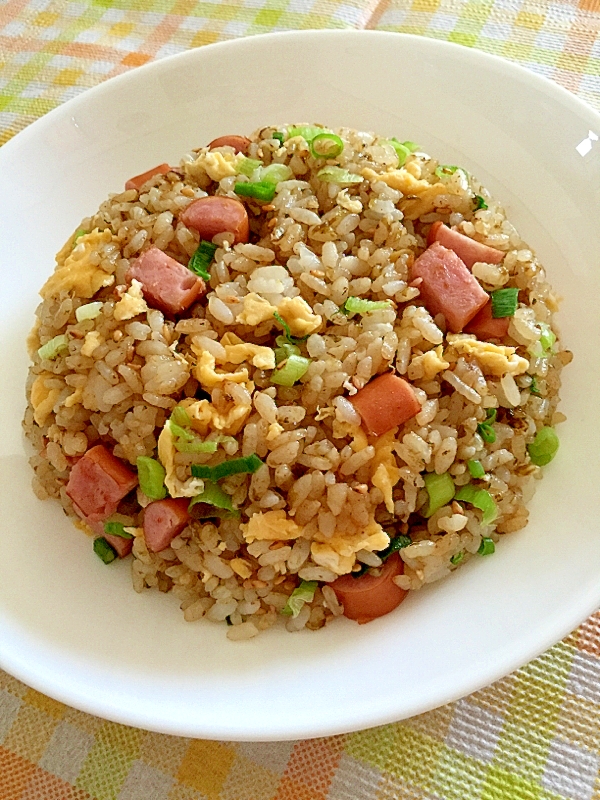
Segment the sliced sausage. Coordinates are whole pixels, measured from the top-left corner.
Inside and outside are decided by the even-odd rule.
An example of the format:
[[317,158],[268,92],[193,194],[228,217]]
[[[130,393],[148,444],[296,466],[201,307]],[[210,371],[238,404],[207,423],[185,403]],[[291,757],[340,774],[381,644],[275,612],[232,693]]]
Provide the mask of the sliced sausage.
[[464,328],[465,332],[473,334],[480,340],[498,339],[502,339],[507,335],[510,322],[510,317],[493,318],[492,313],[492,304],[491,299],[475,316]]
[[130,178],[125,184],[125,190],[134,189],[139,190],[143,185],[147,181],[152,177],[159,174],[167,174],[171,169],[170,164],[163,163],[145,172]]
[[438,220],[431,226],[428,237],[428,244],[430,245],[437,241],[445,247],[454,251],[469,269],[477,262],[497,264],[501,263],[506,253],[478,242],[463,234],[448,227]]
[[372,380],[354,396],[349,398],[353,405],[360,415],[364,426],[369,433],[379,436],[410,419],[420,412],[421,407],[410,384],[406,381],[393,373],[387,373]]
[[249,146],[251,144],[251,140],[246,137],[239,135],[226,135],[217,138],[210,142],[208,146],[211,149],[227,146],[232,147],[236,153],[241,153],[246,154]]
[[103,533],[102,535],[115,550],[120,558],[124,558],[131,553],[133,544],[133,539],[129,539],[109,534]]
[[489,297],[458,255],[454,251],[443,246],[439,242],[435,242],[418,257],[412,266],[411,275],[412,279],[422,278],[419,289],[426,307],[433,316],[440,313],[444,315],[448,328],[454,333],[460,332],[466,325],[488,301]]
[[249,225],[247,212],[242,203],[232,198],[217,196],[208,196],[194,201],[184,209],[180,216],[181,221],[190,228],[197,230],[202,240],[212,241],[213,237],[220,233],[229,232],[234,234],[234,243],[247,243],[249,238]]
[[66,490],[78,515],[91,524],[103,521],[116,512],[119,502],[138,484],[138,477],[102,445],[97,445],[88,451],[72,468]]
[[150,305],[172,315],[180,314],[185,310],[200,296],[206,292],[206,286],[203,280],[177,261],[156,247],[152,247],[141,254],[131,265],[126,276],[126,280],[130,281],[135,278],[141,283],[144,297]]
[[159,552],[167,548],[175,537],[184,529],[190,518],[188,510],[189,498],[169,498],[152,502],[145,508],[143,522],[144,536],[148,549],[152,552]]
[[403,573],[403,563],[398,553],[393,553],[384,563],[378,576],[368,572],[359,577],[354,577],[350,574],[342,576],[330,584],[335,593],[338,600],[343,606],[345,616],[362,624],[369,622],[392,611],[404,600],[408,592],[395,584],[392,578]]

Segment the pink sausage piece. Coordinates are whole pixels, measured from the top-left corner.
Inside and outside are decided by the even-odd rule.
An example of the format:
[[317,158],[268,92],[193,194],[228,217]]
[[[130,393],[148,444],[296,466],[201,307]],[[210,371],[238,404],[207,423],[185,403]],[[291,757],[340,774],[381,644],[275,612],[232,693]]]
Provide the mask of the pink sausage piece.
[[102,535],[115,550],[120,558],[124,558],[131,553],[133,544],[133,539],[128,539],[110,534],[103,533]]
[[143,185],[147,181],[152,177],[159,174],[167,174],[171,169],[170,164],[163,163],[145,172],[131,178],[125,183],[125,190],[134,189],[139,190]]
[[67,494],[72,501],[76,512],[93,527],[93,523],[101,522],[116,512],[119,502],[138,484],[138,477],[116,458],[102,444],[89,449],[85,454],[72,468],[66,490]]
[[510,321],[509,317],[494,318],[492,315],[492,304],[490,300],[475,316],[464,328],[465,332],[473,334],[480,340],[498,339],[502,339],[507,336]]
[[433,316],[440,313],[444,315],[448,328],[455,333],[462,331],[467,324],[488,301],[489,297],[456,253],[435,241],[434,243],[417,258],[412,267],[411,276],[413,281],[419,277],[423,279],[419,287],[421,295],[426,307]]
[[167,548],[175,537],[184,529],[190,518],[188,511],[189,498],[181,498],[173,499],[169,498],[152,502],[145,508],[143,522],[144,536],[148,549],[152,552],[159,552]]
[[420,412],[421,407],[410,384],[403,379],[392,373],[387,373],[372,380],[355,395],[349,398],[355,408],[361,416],[363,425],[369,433],[378,436],[382,435],[393,428],[402,424]]
[[239,135],[226,135],[216,138],[208,144],[209,149],[214,149],[220,147],[229,146],[233,148],[236,153],[243,153],[245,155],[251,142],[249,138]]
[[343,575],[330,584],[336,595],[338,600],[344,607],[344,616],[361,624],[367,623],[394,610],[407,596],[408,591],[400,588],[394,583],[393,578],[403,573],[404,564],[398,553],[394,553],[385,562],[378,577],[368,573],[356,578],[351,574]]
[[216,234],[227,232],[234,233],[234,243],[247,243],[249,239],[249,225],[247,212],[242,203],[232,198],[217,196],[208,196],[194,201],[184,209],[180,216],[181,221],[188,227],[197,230],[202,240],[211,241]]
[[156,247],[152,247],[141,254],[130,267],[125,279],[129,281],[135,279],[141,282],[144,296],[150,305],[172,315],[180,314],[185,310],[200,296],[206,292],[206,286],[203,280],[177,261]]
[[431,227],[428,237],[428,245],[437,242],[445,247],[454,251],[469,269],[477,262],[497,264],[501,263],[506,253],[478,242],[465,235],[446,226],[440,221],[436,221]]

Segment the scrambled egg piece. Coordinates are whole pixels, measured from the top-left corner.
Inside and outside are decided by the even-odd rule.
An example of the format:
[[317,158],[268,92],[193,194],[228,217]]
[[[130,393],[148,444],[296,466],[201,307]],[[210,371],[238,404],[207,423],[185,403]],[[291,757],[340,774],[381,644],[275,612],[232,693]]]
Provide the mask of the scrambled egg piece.
[[257,368],[266,369],[274,369],[276,365],[275,362],[275,354],[272,348],[249,343],[240,342],[236,344],[225,346],[227,363],[238,364],[249,361]]
[[251,292],[243,297],[243,308],[236,318],[237,322],[244,325],[256,326],[263,322],[273,318],[273,314],[277,311],[277,308],[255,292]]
[[347,188],[339,192],[336,197],[336,204],[342,208],[343,208],[351,213],[355,213],[360,214],[364,208],[361,201],[359,198],[350,196]]
[[31,402],[34,412],[34,420],[39,426],[43,426],[59,397],[61,390],[57,388],[50,388],[46,386],[46,380],[56,378],[52,373],[42,372],[36,379],[32,385],[30,394]]
[[497,345],[487,342],[483,342],[471,337],[450,334],[447,338],[452,348],[457,354],[474,356],[478,361],[483,372],[498,377],[508,374],[518,375],[526,372],[530,363],[523,357],[516,355],[516,349],[508,346]]
[[399,428],[396,427],[385,434],[378,439],[375,444],[375,456],[372,464],[377,465],[371,480],[372,484],[381,490],[384,496],[384,501],[388,512],[393,513],[394,509],[394,505],[392,497],[393,488],[398,482],[401,476],[401,472],[397,465],[392,449],[396,443],[396,435]]
[[239,165],[244,157],[239,154],[226,153],[211,151],[201,153],[192,164],[186,165],[186,170],[192,175],[199,173],[205,173],[214,181],[219,181],[226,177],[230,177],[239,173]]
[[405,196],[399,203],[401,209],[407,219],[415,220],[422,215],[432,212],[437,206],[437,199],[439,195],[460,194],[461,190],[458,186],[450,183],[446,184],[440,182],[432,184],[425,180],[418,179],[405,168],[389,170],[380,174],[369,168],[365,167],[360,174],[372,183],[382,181],[392,188],[400,191]]
[[220,413],[207,399],[199,400],[189,398],[179,403],[186,410],[192,421],[192,428],[204,436],[213,431],[221,432],[230,435],[236,435],[243,425],[251,411],[251,406],[233,405],[227,413]]
[[322,321],[322,317],[313,313],[311,308],[305,300],[300,297],[289,298],[284,296],[276,310],[289,327],[292,335],[300,337],[305,336],[317,330],[321,325]]
[[89,331],[85,336],[80,352],[84,357],[91,357],[96,348],[105,341],[104,340],[100,333],[96,331]]
[[252,567],[250,563],[245,559],[236,557],[230,560],[229,564],[233,571],[243,579],[247,579],[251,576],[252,572]]
[[[349,573],[356,562],[356,553],[363,549],[374,552],[385,549],[388,545],[390,540],[388,536],[373,518],[366,526],[363,532],[345,536],[335,536],[324,541],[313,541],[311,548],[312,557],[315,563],[328,569],[338,575]],[[319,539],[320,533],[314,538]]]
[[283,426],[276,422],[270,424],[268,430],[266,437],[267,441],[272,441],[278,437],[284,430]]
[[[118,240],[108,229],[101,231],[97,228],[90,233],[82,235],[69,255],[64,259],[64,263],[58,262],[55,271],[48,279],[39,293],[43,299],[49,299],[63,291],[73,291],[79,297],[90,298],[103,287],[111,286],[114,282],[114,275],[109,274],[99,267],[89,263],[90,254],[101,246]],[[63,248],[56,258],[63,258]]]
[[256,540],[262,540],[275,541],[296,539],[301,535],[303,529],[291,519],[287,517],[286,512],[282,509],[270,511],[254,513],[247,524],[242,524],[241,527],[245,540],[250,543]]
[[443,344],[419,356],[414,356],[408,368],[408,378],[411,380],[422,380],[429,381],[433,379],[436,374],[449,368],[450,364],[443,359]]
[[26,344],[28,353],[31,359],[33,359],[41,345],[40,339],[38,333],[40,325],[40,319],[36,317],[34,325],[27,337]]
[[158,443],[158,459],[166,471],[165,484],[171,497],[175,498],[180,497],[193,497],[202,492],[204,488],[204,483],[202,479],[191,477],[184,481],[179,480],[175,472],[175,468],[174,459],[176,451],[173,435],[170,429],[170,425],[166,422],[159,436]]
[[205,350],[199,350],[192,345],[192,349],[198,356],[198,362],[194,370],[194,375],[203,387],[212,388],[223,382],[228,381],[236,383],[246,383],[249,378],[248,370],[245,368],[235,372],[217,372],[215,368],[216,366],[216,359],[212,354]]
[[83,398],[83,387],[79,387],[74,390],[74,392],[65,399],[64,404],[65,407],[69,408],[75,405],[82,402]]
[[115,305],[113,313],[114,317],[117,321],[122,321],[127,320],[144,313],[148,310],[148,306],[143,296],[142,289],[142,285],[140,281],[133,279],[131,285],[121,298]]

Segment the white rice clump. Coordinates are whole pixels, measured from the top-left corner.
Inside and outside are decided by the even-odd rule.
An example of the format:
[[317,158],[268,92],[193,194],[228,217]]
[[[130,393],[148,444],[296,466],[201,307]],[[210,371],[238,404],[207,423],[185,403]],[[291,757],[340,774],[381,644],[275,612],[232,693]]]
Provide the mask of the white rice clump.
[[[405,570],[394,581],[408,591],[443,577],[481,551],[483,539],[495,542],[527,525],[527,503],[543,470],[531,461],[528,449],[540,427],[553,427],[565,418],[557,411],[560,369],[572,359],[558,340],[548,347],[540,343],[553,326],[556,298],[535,255],[505,216],[503,209],[473,177],[460,169],[443,169],[423,151],[412,152],[401,165],[393,142],[371,133],[340,129],[343,151],[330,160],[312,155],[307,136],[286,126],[264,128],[253,135],[246,155],[263,165],[250,178],[232,147],[193,150],[176,169],[150,178],[141,187],[114,194],[74,233],[57,257],[57,270],[67,259],[107,279],[91,296],[75,278],[65,282],[41,302],[29,343],[31,357],[24,428],[33,446],[34,491],[39,498],[55,497],[82,528],[65,491],[72,465],[99,442],[134,470],[138,456],[157,458],[157,441],[175,406],[205,399],[211,412],[203,438],[217,443],[216,453],[173,451],[169,474],[176,486],[195,492],[190,467],[256,454],[264,464],[253,474],[229,475],[218,483],[239,513],[195,512],[182,532],[159,554],[148,551],[143,530],[143,510],[151,502],[138,488],[123,500],[116,515],[134,534],[131,563],[134,590],[153,588],[177,595],[186,621],[227,622],[229,639],[248,640],[279,621],[290,631],[319,628],[345,611],[331,585],[344,572],[381,569],[381,542],[409,536],[400,552]],[[472,272],[486,291],[516,286],[519,304],[502,344],[528,363],[520,374],[490,372],[484,354],[459,350],[442,317],[429,314],[409,273],[414,260],[425,250],[430,227],[437,220],[505,254],[501,264],[475,263]],[[231,233],[217,234],[207,293],[175,320],[150,306],[125,319],[117,306],[127,288],[125,276],[133,260],[154,246],[186,266],[199,245],[198,233],[181,222],[180,213],[193,201],[208,194],[240,199],[250,215],[250,243],[234,245]],[[278,348],[285,331],[272,314],[253,320],[244,316],[250,294],[275,311],[300,298],[316,323],[295,340],[299,353],[311,361],[305,374],[291,387],[271,383],[271,372],[249,351],[240,363],[227,363],[228,336],[264,348]],[[422,409],[415,417],[382,437],[366,436],[352,398],[375,376],[392,371],[410,381]],[[488,492],[497,505],[496,519],[484,525],[482,509],[453,500],[427,517],[426,474],[449,474],[457,490],[470,483]],[[260,170],[272,164],[287,166],[269,203],[235,194],[236,183],[260,179]],[[357,315],[342,313],[348,297],[387,302],[388,306]],[[287,615],[289,595],[305,581],[317,581],[313,596]],[[38,349],[58,335],[66,342],[51,358],[41,358]],[[495,440],[487,442],[480,427],[494,411]],[[323,180],[325,167],[344,169],[347,178]],[[468,466],[478,460],[486,474],[474,481]],[[213,364],[213,381],[199,367],[201,359]],[[379,533],[376,547],[365,538],[366,530]]]

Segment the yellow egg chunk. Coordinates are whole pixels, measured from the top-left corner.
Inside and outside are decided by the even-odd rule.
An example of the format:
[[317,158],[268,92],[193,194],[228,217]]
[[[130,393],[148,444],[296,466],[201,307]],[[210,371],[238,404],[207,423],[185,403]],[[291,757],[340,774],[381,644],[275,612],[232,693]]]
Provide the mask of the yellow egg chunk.
[[103,231],[96,229],[90,233],[82,235],[77,241],[71,253],[65,259],[63,264],[59,263],[54,272],[46,282],[40,292],[41,297],[46,300],[59,295],[61,291],[73,292],[75,296],[88,299],[101,289],[112,285],[115,280],[114,275],[108,273],[89,261],[91,254],[104,246],[117,241],[108,229]]

